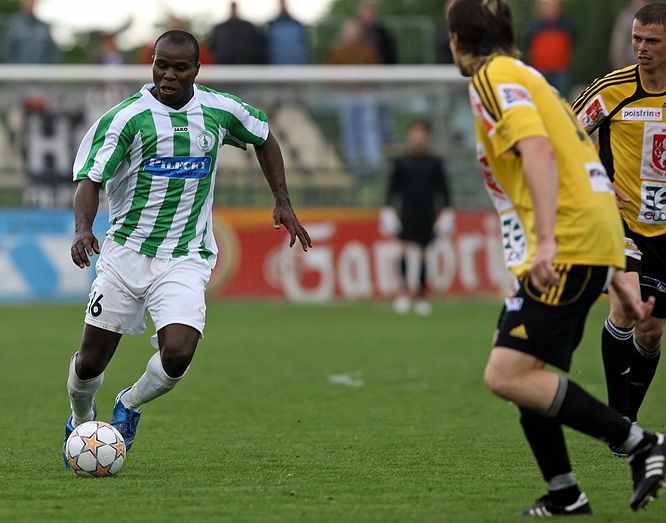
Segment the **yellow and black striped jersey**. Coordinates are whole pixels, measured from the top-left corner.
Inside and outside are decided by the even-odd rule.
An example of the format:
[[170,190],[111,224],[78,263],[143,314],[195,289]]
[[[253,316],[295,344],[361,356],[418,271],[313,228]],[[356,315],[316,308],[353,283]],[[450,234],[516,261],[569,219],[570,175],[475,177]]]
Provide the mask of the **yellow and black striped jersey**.
[[620,213],[629,228],[636,233],[646,236],[666,235],[666,92],[648,92],[642,85],[638,66],[635,65],[608,73],[605,77],[595,80],[578,98],[572,105],[579,120],[589,133],[598,129],[599,155],[614,184],[630,198]]
[[578,122],[568,105],[537,71],[512,57],[500,55],[491,58],[473,78],[469,86],[470,99],[476,123],[478,155],[487,191],[500,216],[505,262],[508,268],[519,276],[524,275],[532,264],[536,246],[533,204],[523,175],[522,162],[514,146],[521,140],[537,136],[547,137],[555,151],[558,169],[557,215],[555,233],[558,249],[554,263],[624,267],[625,260],[622,228],[610,182],[593,143]]

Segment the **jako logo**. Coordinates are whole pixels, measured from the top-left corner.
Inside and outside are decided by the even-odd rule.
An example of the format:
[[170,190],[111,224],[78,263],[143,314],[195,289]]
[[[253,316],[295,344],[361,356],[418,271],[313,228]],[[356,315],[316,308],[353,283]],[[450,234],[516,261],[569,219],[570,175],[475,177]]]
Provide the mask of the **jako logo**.
[[211,157],[153,157],[145,161],[143,170],[147,173],[153,176],[160,176],[173,178],[190,179],[201,179],[206,177],[210,174],[211,161]]

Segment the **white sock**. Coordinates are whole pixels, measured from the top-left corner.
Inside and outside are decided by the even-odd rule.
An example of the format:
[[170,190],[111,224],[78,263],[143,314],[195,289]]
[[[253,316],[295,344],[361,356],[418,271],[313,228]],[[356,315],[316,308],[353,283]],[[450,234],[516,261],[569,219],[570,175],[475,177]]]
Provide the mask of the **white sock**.
[[67,387],[72,411],[73,423],[75,427],[80,424],[94,419],[93,405],[95,394],[102,384],[104,376],[103,372],[99,375],[93,378],[85,380],[80,379],[76,373],[75,368],[75,364],[78,353],[77,351],[71,359],[67,383]]
[[176,378],[170,377],[163,368],[159,350],[149,360],[146,367],[146,371],[132,387],[127,393],[122,396],[121,400],[127,408],[138,409],[141,405],[150,401],[170,391],[186,374],[187,370],[180,376]]

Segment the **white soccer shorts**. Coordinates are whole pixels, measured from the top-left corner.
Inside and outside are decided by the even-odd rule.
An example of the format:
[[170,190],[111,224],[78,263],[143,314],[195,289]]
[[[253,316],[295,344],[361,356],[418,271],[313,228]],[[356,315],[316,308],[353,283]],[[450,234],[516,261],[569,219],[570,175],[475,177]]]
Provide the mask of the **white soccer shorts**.
[[86,323],[103,329],[123,334],[143,334],[146,329],[146,314],[150,313],[156,332],[167,325],[176,323],[191,326],[203,334],[205,322],[205,287],[209,280],[212,270],[207,261],[195,255],[170,259],[149,257],[134,251],[107,238],[104,243],[96,267],[97,275],[92,284],[85,316]]

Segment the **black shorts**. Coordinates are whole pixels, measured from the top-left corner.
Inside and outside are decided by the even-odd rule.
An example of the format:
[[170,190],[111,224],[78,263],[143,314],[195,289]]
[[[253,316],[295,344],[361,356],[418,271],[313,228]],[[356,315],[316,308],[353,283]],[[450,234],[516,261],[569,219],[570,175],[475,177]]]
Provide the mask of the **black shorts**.
[[402,229],[399,235],[399,238],[404,241],[415,243],[423,247],[425,247],[434,240],[433,223],[430,221],[404,221],[402,224]]
[[610,272],[609,268],[604,266],[566,265],[556,265],[556,269],[560,275],[561,286],[552,289],[550,293],[543,294],[534,288],[527,275],[519,280],[519,288],[513,297],[507,299],[499,319],[496,347],[507,347],[532,355],[540,360],[566,371],[570,368],[573,352],[580,342],[583,334],[585,321],[590,308],[608,284]]
[[652,315],[658,318],[666,318],[666,235],[647,237],[631,231],[625,224],[625,238],[626,272],[635,272],[639,274],[642,299],[646,300],[649,296],[654,296],[656,300]]

